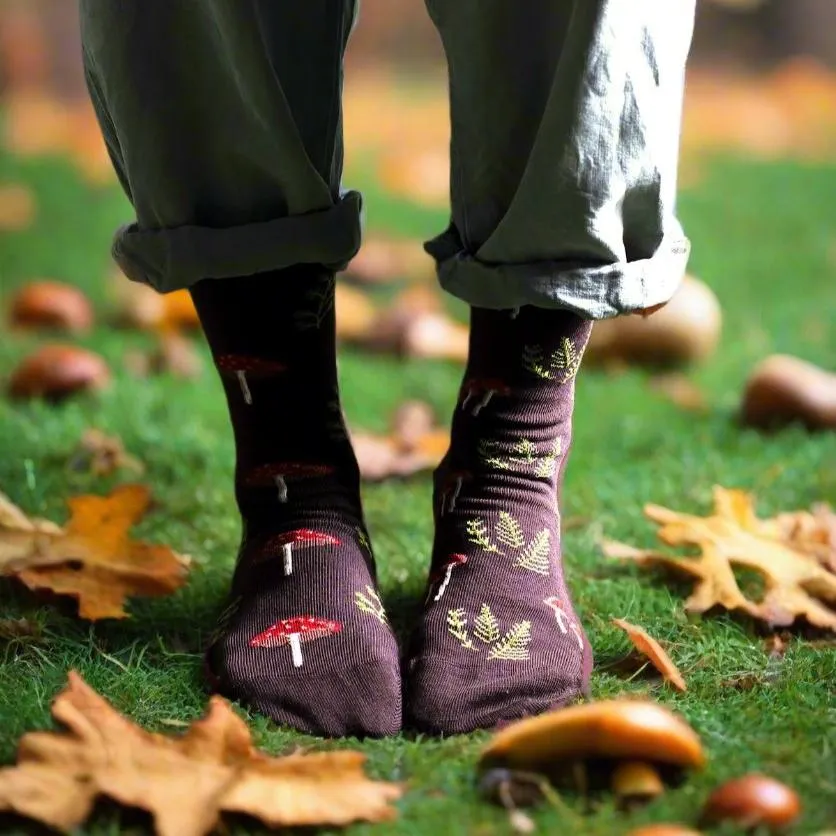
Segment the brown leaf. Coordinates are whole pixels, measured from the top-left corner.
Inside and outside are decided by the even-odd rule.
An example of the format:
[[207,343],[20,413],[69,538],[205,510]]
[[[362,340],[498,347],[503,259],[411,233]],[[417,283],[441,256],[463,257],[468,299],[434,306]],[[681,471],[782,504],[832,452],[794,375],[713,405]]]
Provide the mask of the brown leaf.
[[118,437],[110,436],[95,428],[90,428],[84,432],[77,448],[70,457],[68,465],[71,470],[78,471],[85,471],[96,476],[109,476],[123,468],[139,474],[144,473],[144,466],[140,460],[127,453],[122,442]]
[[120,272],[111,276],[110,283],[117,305],[117,322],[125,327],[164,333],[200,330],[200,324],[197,313],[188,291],[182,290],[167,294],[160,294],[148,286],[127,280]]
[[126,598],[134,596],[160,596],[170,594],[183,585],[190,560],[165,547],[129,540],[128,531],[146,512],[150,503],[150,491],[142,485],[125,485],[116,489],[108,496],[77,496],[68,501],[72,517],[64,528],[28,518],[4,496],[0,493],[0,575],[14,576],[32,590],[47,589],[59,595],[68,595],[79,600],[79,617],[93,621],[105,618],[125,618],[126,614],[123,608]]
[[449,204],[450,196],[449,151],[445,148],[426,148],[419,150],[412,148],[404,148],[399,146],[397,150],[384,151],[380,156],[378,175],[381,184],[386,191],[420,205],[432,208],[446,208]]
[[400,279],[406,279],[410,281],[427,281],[434,277],[434,269],[432,260],[425,252],[421,242],[407,239],[396,239],[377,237],[371,237],[364,241],[360,250],[341,277],[345,281],[365,285],[381,285],[388,284]]
[[686,411],[705,412],[708,406],[704,393],[690,380],[684,375],[677,373],[652,376],[649,381],[650,388],[661,395],[675,405]]
[[272,827],[307,825],[344,825],[357,821],[384,821],[394,819],[397,811],[390,804],[403,793],[399,785],[369,780],[363,772],[364,755],[350,751],[270,757],[255,749],[247,726],[221,697],[211,697],[207,714],[179,738],[146,732],[118,713],[74,672],[70,672],[68,687],[54,700],[52,714],[67,731],[28,733],[20,742],[17,765],[0,770],[0,810],[13,812],[66,832],[79,827],[89,816],[98,797],[107,797],[125,806],[141,808],[152,814],[156,833],[162,836],[202,836],[216,829],[222,812],[247,814]]
[[[695,588],[686,603],[686,610],[702,613],[717,605],[729,611],[742,611],[773,626],[788,626],[799,617],[818,627],[836,631],[836,575],[823,568],[815,558],[792,547],[773,533],[755,514],[752,496],[744,492],[716,487],[714,493],[714,514],[704,518],[676,512],[650,504],[645,507],[646,516],[662,527],[657,534],[664,543],[674,546],[696,546],[702,551],[699,557],[681,557],[644,550],[610,542],[604,544],[604,554],[609,557],[632,560],[641,565],[663,565],[695,578]],[[741,591],[734,576],[732,565],[742,566],[760,573],[765,582],[765,594],[760,602],[749,601]]]
[[378,311],[373,301],[364,293],[358,289],[338,283],[335,290],[336,325],[338,338],[351,341],[362,340],[372,329],[378,316]]
[[764,525],[772,527],[771,531],[776,533],[785,542],[793,548],[815,557],[830,572],[836,573],[836,514],[829,505],[821,503],[813,506],[810,511],[799,511],[783,513],[770,520],[764,521]]
[[174,330],[164,330],[159,335],[156,348],[152,352],[133,351],[126,354],[124,361],[125,367],[133,374],[139,377],[147,377],[156,375],[167,374],[183,379],[194,379],[202,374],[203,364],[193,345],[188,338]]
[[661,645],[642,628],[623,619],[613,618],[612,623],[626,632],[628,637],[639,652],[646,656],[654,667],[662,674],[663,678],[679,691],[685,692],[688,688],[680,672]]
[[33,193],[25,186],[14,184],[0,185],[0,230],[6,232],[14,232],[24,230],[31,226],[36,216],[37,206]]

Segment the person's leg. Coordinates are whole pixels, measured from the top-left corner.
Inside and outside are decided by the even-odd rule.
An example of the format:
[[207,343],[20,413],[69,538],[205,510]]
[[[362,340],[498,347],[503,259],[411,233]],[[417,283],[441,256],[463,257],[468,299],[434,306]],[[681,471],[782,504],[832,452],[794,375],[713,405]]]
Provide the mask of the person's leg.
[[378,597],[374,566],[360,506],[358,468],[342,419],[337,382],[334,311],[334,268],[349,261],[359,247],[359,195],[339,193],[342,162],[340,111],[342,57],[354,14],[354,0],[311,0],[277,3],[265,0],[145,0],[141,3],[82,0],[84,54],[89,86],[118,174],[136,210],[137,221],[117,233],[113,252],[129,277],[165,290],[189,287],[224,385],[236,442],[236,494],[245,529],[229,599],[206,657],[216,688],[289,726],[326,735],[394,733],[400,729],[401,693],[397,646]]
[[689,247],[674,212],[680,119],[685,64],[693,27],[694,0],[548,0],[530,5],[498,0],[426,0],[447,52],[450,75],[452,136],[451,227],[426,247],[437,260],[441,286],[472,305],[470,356],[452,428],[451,448],[436,475],[435,501],[436,533],[425,611],[412,642],[407,668],[408,720],[421,729],[453,733],[484,727],[568,703],[586,692],[593,656],[570,603],[561,560],[559,492],[570,446],[575,381],[593,320],[639,311],[668,301],[684,274]]

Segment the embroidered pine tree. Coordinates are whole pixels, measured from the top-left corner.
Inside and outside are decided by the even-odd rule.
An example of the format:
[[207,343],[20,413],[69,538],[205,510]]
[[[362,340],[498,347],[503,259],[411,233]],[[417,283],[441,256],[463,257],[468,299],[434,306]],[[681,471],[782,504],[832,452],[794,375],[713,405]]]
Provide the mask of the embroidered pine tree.
[[550,561],[551,545],[551,534],[547,528],[538,533],[518,558],[515,565],[543,575],[549,575],[551,567]]
[[485,551],[491,553],[498,553],[500,549],[489,539],[485,523],[479,519],[472,519],[465,524],[469,542],[481,548]]
[[335,304],[335,279],[329,277],[326,281],[306,294],[306,299],[311,305],[311,309],[304,311],[300,311],[295,314],[295,320],[298,327],[303,330],[314,328],[318,329],[333,309]]
[[532,463],[536,460],[537,452],[535,444],[528,439],[524,438],[515,444],[513,449],[522,464],[528,464]]
[[516,661],[525,661],[529,659],[529,646],[531,639],[531,622],[524,621],[513,625],[506,635],[492,649],[489,654],[489,659]]
[[469,636],[467,630],[468,624],[466,611],[463,609],[448,610],[447,620],[448,630],[453,637],[457,639],[463,648],[468,649],[477,650]]
[[562,454],[562,440],[559,436],[554,443],[551,450],[543,457],[539,460],[534,474],[539,478],[552,478],[555,474],[558,460]]
[[563,372],[563,382],[568,382],[576,376],[581,364],[582,354],[578,352],[574,344],[571,339],[564,337],[561,341],[561,348],[553,353],[551,364],[552,368]]
[[487,604],[482,604],[481,610],[474,623],[474,628],[473,632],[478,639],[486,644],[492,645],[500,640],[501,634],[498,621]]
[[366,551],[369,557],[373,557],[372,547],[368,537],[364,529],[360,527],[356,527],[355,531],[356,531],[359,543],[362,549]]
[[499,443],[485,440],[480,440],[478,446],[478,454],[483,464],[487,466],[501,470],[512,470],[512,460],[509,458],[502,458],[500,454],[501,452],[501,447]]
[[355,603],[360,611],[376,618],[383,624],[388,624],[388,619],[383,604],[378,594],[373,587],[366,585],[366,594],[359,592],[355,592]]
[[523,368],[544,379],[553,379],[553,373],[546,367],[542,347],[538,345],[526,345],[523,349],[522,363]]
[[502,511],[499,515],[499,520],[496,527],[496,536],[499,542],[507,546],[513,550],[519,550],[525,546],[525,536],[519,521],[514,518],[510,513]]

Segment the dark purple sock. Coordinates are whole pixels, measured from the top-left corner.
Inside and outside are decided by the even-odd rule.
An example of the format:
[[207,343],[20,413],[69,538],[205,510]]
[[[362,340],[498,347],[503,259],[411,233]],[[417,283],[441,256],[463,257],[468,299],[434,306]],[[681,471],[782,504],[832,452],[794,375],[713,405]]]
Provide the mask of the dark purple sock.
[[575,380],[592,325],[568,312],[526,308],[516,312],[473,309],[469,360],[454,419],[450,450],[436,473],[434,500],[436,534],[424,614],[413,638],[407,669],[407,720],[415,727],[433,733],[459,733],[487,727],[570,703],[586,690],[593,660],[589,644],[574,612],[563,575],[558,494],[570,445]]

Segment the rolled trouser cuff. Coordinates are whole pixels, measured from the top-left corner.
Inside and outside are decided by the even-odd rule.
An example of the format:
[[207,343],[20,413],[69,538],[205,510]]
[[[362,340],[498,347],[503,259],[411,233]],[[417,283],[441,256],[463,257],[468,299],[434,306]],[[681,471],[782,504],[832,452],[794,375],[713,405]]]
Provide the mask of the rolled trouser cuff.
[[440,284],[448,292],[472,306],[493,309],[513,309],[528,305],[538,307],[570,310],[587,319],[599,320],[635,312],[670,300],[684,277],[690,253],[690,243],[687,238],[665,241],[652,256],[646,259],[590,267],[567,261],[539,261],[518,264],[486,262],[460,248],[456,233],[449,231],[425,245],[427,252],[436,259]]
[[345,192],[335,205],[323,210],[227,228],[214,228],[190,225],[159,229],[142,229],[136,224],[125,225],[116,232],[112,250],[113,257],[129,279],[146,284],[163,293],[189,287],[204,278],[232,278],[266,272],[305,263],[320,264],[335,270],[342,270],[360,249],[362,197],[357,191]]

